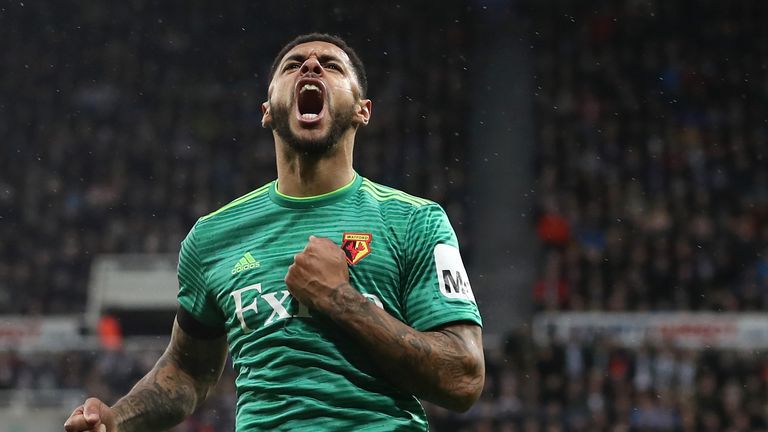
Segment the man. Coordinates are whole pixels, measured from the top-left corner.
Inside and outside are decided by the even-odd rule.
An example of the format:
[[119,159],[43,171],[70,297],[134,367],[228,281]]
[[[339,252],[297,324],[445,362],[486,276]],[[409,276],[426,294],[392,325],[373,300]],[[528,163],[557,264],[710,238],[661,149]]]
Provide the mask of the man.
[[299,36],[283,48],[274,61],[267,102],[263,103],[263,126],[272,128],[275,141],[278,179],[199,219],[182,244],[179,260],[179,307],[169,346],[152,370],[111,408],[93,397],[76,409],[65,423],[65,430],[120,432],[164,430],[182,421],[204,401],[219,379],[229,347],[237,377],[237,431],[427,430],[426,417],[417,397],[456,411],[466,411],[480,395],[485,378],[479,315],[453,231],[442,209],[436,204],[372,182],[358,175],[351,166],[355,131],[369,122],[372,102],[365,98],[368,83],[361,60],[341,39],[320,33]]

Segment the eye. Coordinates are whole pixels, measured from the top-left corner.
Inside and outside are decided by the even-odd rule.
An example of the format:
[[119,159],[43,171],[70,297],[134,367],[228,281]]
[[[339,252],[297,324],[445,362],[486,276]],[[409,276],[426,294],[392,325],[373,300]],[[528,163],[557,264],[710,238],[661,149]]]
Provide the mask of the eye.
[[329,63],[325,65],[326,70],[327,69],[332,69],[341,72],[342,70],[342,68],[338,65],[334,63]]
[[301,65],[297,62],[290,62],[285,65],[283,70],[289,70],[298,68]]

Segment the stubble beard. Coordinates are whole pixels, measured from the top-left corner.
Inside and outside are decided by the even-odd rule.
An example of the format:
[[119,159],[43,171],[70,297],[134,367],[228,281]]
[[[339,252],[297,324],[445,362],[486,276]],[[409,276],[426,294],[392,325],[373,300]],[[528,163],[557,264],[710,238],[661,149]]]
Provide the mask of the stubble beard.
[[320,159],[332,155],[335,151],[344,133],[349,129],[353,127],[352,115],[341,110],[328,110],[331,115],[331,121],[330,128],[324,136],[314,139],[304,139],[299,137],[291,130],[290,126],[291,104],[287,105],[272,105],[272,128],[288,146],[291,150],[300,155],[316,159]]

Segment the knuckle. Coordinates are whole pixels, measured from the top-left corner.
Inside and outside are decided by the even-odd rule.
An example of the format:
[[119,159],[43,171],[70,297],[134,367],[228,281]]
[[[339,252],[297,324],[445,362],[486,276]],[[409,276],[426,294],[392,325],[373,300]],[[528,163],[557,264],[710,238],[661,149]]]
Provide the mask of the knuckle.
[[77,431],[81,429],[81,424],[80,426],[81,421],[73,416],[66,420],[64,424],[64,428],[66,432],[70,432]]

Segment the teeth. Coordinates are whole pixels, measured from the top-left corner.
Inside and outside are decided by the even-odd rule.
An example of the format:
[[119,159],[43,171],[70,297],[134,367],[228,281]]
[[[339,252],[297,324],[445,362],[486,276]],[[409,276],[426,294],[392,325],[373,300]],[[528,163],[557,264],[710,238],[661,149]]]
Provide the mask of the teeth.
[[300,93],[302,93],[308,90],[321,92],[319,91],[321,91],[319,87],[313,84],[306,84],[301,88]]
[[305,120],[312,120],[318,117],[318,114],[310,113],[304,113],[306,114],[301,114],[301,118]]

